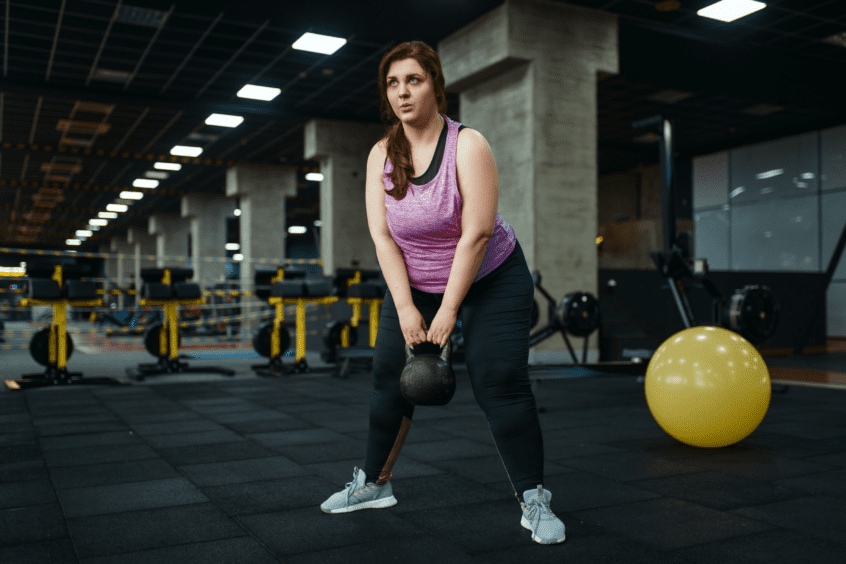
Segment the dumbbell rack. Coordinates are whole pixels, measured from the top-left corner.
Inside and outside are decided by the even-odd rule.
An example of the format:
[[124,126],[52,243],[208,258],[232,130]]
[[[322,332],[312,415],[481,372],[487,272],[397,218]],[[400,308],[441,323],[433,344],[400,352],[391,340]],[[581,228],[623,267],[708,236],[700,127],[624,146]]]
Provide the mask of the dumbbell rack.
[[20,389],[53,385],[88,384],[123,385],[123,383],[108,377],[84,378],[82,372],[69,372],[67,368],[68,353],[67,310],[68,305],[79,307],[103,307],[103,299],[98,297],[93,282],[87,282],[64,280],[62,265],[55,265],[53,269],[52,277],[48,279],[30,278],[30,297],[20,300],[23,307],[42,305],[53,307],[53,319],[49,329],[48,354],[45,373],[24,374],[21,380],[6,380],[5,384],[11,389]]
[[145,282],[145,298],[140,300],[141,307],[164,307],[163,323],[158,330],[158,361],[154,363],[143,363],[135,367],[126,367],[126,374],[139,382],[150,376],[180,373],[216,373],[228,376],[234,376],[235,370],[215,366],[193,367],[181,360],[188,357],[179,355],[179,335],[178,306],[202,305],[206,302],[201,296],[198,284],[184,284],[180,287],[176,282],[176,278],[186,279],[193,276],[193,269],[174,269],[166,268],[142,270],[142,275],[146,280],[161,275],[161,282]]

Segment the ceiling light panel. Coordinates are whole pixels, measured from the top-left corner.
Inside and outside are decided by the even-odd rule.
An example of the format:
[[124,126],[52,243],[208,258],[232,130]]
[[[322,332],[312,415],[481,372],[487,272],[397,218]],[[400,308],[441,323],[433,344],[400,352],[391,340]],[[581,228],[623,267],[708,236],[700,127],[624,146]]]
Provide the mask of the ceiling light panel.
[[697,11],[697,15],[725,22],[731,22],[746,16],[767,7],[765,3],[752,0],[721,0],[721,1],[701,9]]
[[277,88],[259,86],[247,84],[237,94],[238,97],[265,101],[270,101],[276,98],[281,93],[281,89]]
[[318,34],[310,33],[306,33],[291,45],[293,49],[312,52],[321,54],[330,55],[334,53],[347,43],[346,39]]
[[204,122],[208,125],[226,127],[233,128],[243,123],[244,117],[231,115],[219,114],[216,113],[209,116]]

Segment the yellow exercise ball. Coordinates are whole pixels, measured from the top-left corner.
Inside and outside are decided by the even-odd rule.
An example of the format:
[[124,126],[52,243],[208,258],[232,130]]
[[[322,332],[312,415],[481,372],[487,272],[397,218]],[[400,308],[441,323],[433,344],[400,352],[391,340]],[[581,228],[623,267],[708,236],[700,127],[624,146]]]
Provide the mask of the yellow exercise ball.
[[771,382],[765,362],[753,345],[736,333],[719,327],[699,326],[683,330],[663,342],[649,362],[645,379],[645,393],[648,406],[657,423],[670,435],[680,441],[691,446],[713,448],[732,445],[747,437],[758,427],[768,410],[771,394]]

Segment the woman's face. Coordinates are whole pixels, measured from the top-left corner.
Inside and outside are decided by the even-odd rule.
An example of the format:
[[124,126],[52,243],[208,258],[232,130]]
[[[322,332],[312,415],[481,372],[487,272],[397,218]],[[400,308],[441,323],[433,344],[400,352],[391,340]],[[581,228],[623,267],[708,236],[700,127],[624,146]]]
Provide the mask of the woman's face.
[[387,74],[387,96],[393,110],[403,124],[422,126],[429,122],[438,111],[438,106],[431,75],[423,69],[416,59],[411,58],[395,61],[391,64]]

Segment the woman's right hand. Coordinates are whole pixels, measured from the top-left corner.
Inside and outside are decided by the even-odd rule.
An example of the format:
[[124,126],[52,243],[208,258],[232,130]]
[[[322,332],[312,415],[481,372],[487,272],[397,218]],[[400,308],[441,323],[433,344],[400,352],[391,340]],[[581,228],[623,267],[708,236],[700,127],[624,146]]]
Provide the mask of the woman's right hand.
[[418,344],[426,342],[428,330],[424,319],[422,315],[416,307],[411,306],[406,309],[398,312],[401,328],[405,341],[408,346],[413,347]]

